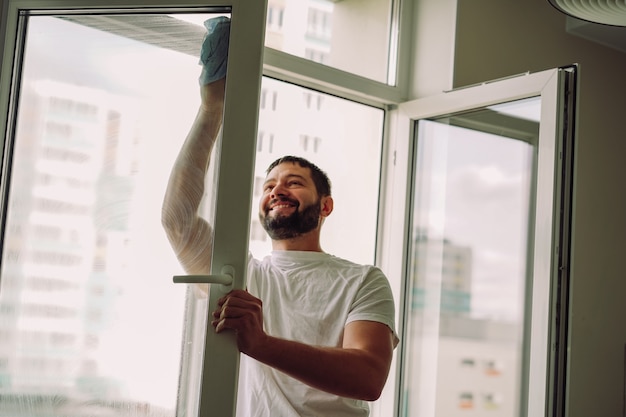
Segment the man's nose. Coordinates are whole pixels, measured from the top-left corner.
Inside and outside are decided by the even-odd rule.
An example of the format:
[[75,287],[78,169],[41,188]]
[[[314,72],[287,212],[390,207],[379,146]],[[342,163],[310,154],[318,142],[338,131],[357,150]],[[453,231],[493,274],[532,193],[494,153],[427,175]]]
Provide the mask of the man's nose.
[[282,183],[279,182],[275,184],[271,190],[270,195],[271,198],[273,198],[287,195],[287,191],[285,187]]

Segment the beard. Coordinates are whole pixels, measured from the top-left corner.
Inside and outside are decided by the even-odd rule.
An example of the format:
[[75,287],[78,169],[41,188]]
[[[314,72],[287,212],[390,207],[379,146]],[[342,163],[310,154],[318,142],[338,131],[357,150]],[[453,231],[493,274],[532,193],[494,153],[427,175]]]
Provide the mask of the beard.
[[[319,200],[300,211],[297,201],[286,199],[281,199],[281,201],[287,201],[295,205],[295,210],[291,215],[271,217],[267,214],[270,212],[266,209],[259,217],[261,224],[272,240],[282,240],[294,238],[302,235],[316,228],[319,223],[321,209]],[[273,200],[269,205],[274,204]]]

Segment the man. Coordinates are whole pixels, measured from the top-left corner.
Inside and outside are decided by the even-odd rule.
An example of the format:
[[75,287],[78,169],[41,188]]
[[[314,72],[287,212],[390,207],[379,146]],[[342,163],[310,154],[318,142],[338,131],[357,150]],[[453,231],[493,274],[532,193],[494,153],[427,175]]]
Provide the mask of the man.
[[[377,267],[358,265],[325,253],[320,246],[321,226],[334,209],[330,182],[325,173],[312,163],[297,157],[285,157],[274,162],[268,169],[259,206],[259,218],[272,240],[272,254],[263,260],[249,259],[246,290],[234,290],[220,300],[212,322],[216,332],[235,331],[238,349],[244,354],[241,360],[237,415],[242,417],[349,416],[369,416],[368,402],[378,399],[385,384],[397,339],[394,330],[394,303],[387,279]],[[172,171],[163,206],[163,226],[178,258],[188,274],[210,274],[212,227],[197,214],[204,190],[204,180],[212,149],[221,125],[224,97],[226,48],[217,47],[228,40],[229,20],[219,19],[206,22],[208,34],[203,43],[201,85],[201,106]]]

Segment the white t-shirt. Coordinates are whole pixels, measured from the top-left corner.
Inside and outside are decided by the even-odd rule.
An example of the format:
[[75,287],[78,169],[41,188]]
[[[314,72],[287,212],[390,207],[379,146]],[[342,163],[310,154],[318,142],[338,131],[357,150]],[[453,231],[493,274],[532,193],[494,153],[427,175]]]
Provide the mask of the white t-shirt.
[[[261,261],[251,258],[248,267],[248,291],[262,300],[265,332],[273,336],[318,346],[341,347],[344,326],[351,321],[364,320],[385,323],[395,334],[394,317],[394,302],[388,280],[377,267],[360,265],[320,252],[275,251]],[[368,402],[340,397],[313,388],[242,354],[241,358],[237,413],[237,417],[302,417],[307,416],[342,417],[369,416]]]

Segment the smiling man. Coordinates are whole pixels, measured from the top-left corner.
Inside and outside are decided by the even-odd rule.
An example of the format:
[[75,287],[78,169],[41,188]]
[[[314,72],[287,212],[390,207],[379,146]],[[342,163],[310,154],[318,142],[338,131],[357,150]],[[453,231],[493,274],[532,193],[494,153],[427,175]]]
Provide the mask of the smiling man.
[[[388,281],[380,269],[367,265],[359,265],[323,252],[320,243],[320,234],[324,219],[334,211],[330,181],[322,170],[303,158],[288,156],[276,160],[268,169],[259,206],[259,217],[272,242],[272,254],[261,260],[249,258],[246,290],[234,290],[220,300],[212,322],[216,332],[235,331],[238,349],[244,354],[241,361],[237,413],[238,417],[369,416],[368,402],[379,398],[386,381],[397,339],[394,329],[394,303]],[[207,80],[204,75],[216,73],[205,64],[201,78],[201,106],[172,170],[163,204],[162,223],[178,259],[189,274],[209,274],[211,265],[212,226],[197,213],[204,193],[204,182],[212,150],[221,125],[224,99],[224,78],[216,77]],[[220,30],[227,27],[223,20],[216,25],[206,25],[210,32],[204,42],[227,39]],[[223,66],[223,60],[212,58],[209,62]]]
[[[260,202],[259,216],[261,223],[272,240],[280,243],[281,249],[294,249],[288,245],[299,241],[295,238],[300,237],[320,226],[323,219],[330,214],[333,208],[333,202],[330,192],[330,182],[325,174],[316,166],[303,158],[287,156],[277,160],[268,167],[268,175],[263,186],[263,196]],[[322,251],[320,247],[314,250]]]

